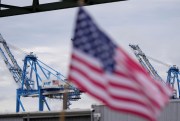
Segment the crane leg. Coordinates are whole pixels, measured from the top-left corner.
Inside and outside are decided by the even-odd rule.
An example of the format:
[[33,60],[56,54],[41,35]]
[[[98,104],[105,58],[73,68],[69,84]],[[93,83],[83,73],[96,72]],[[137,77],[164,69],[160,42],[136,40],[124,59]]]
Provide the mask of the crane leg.
[[44,98],[42,94],[43,92],[43,91],[39,86],[39,111],[43,111],[44,103],[43,99],[44,101],[43,97]]
[[17,93],[16,98],[16,112],[19,112],[20,110],[20,105],[22,109],[24,112],[25,110],[25,109],[20,99],[20,91],[21,90],[17,89],[17,91],[16,95]]

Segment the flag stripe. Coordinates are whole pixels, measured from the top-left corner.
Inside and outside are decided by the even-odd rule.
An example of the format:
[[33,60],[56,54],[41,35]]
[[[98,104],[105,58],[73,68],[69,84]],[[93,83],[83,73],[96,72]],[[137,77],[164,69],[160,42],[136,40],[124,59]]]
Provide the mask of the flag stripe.
[[[156,119],[151,115],[147,115],[142,112],[139,112],[135,110],[133,110],[121,108],[114,106],[109,105],[110,108],[117,111],[126,112],[139,116],[144,118],[150,121],[155,121]],[[137,106],[137,108],[138,108],[138,107]]]
[[98,85],[95,85],[85,77],[83,75],[79,74],[79,72],[75,70],[71,69],[71,72],[69,73],[70,75],[69,74],[69,79],[73,81],[74,83],[80,87],[82,87],[86,90],[85,91],[89,93],[90,89],[91,91],[91,93],[95,93],[96,97],[99,99],[101,99],[101,101],[105,102],[105,99],[108,99],[106,92],[106,90],[102,88],[101,87],[100,89]]
[[[136,90],[136,89],[129,87],[127,85],[118,85],[118,84],[113,84],[113,87],[112,88],[116,88],[116,87],[120,89],[116,91],[119,92],[121,91],[121,89],[127,88],[126,89],[129,89],[129,90],[127,90],[127,92],[131,93],[131,91],[129,91],[129,90],[132,90],[138,94],[140,95],[144,95],[143,90]],[[146,98],[144,100],[143,99],[140,99],[149,104],[148,105],[154,106],[154,108],[155,110],[159,110],[161,108],[156,103],[154,103],[154,101],[151,100],[147,100]],[[110,83],[110,85],[112,85],[112,83],[111,83],[111,79],[109,83]],[[127,86],[127,87],[126,86]],[[111,88],[111,87],[110,87]]]
[[151,110],[153,111],[152,108],[149,107],[149,104],[147,104],[147,100],[143,97],[143,95],[138,94],[140,93],[134,92],[131,90],[124,88],[126,89],[122,88],[123,89],[113,87],[108,90],[110,96],[115,99],[119,99],[128,101],[132,102],[130,101],[135,102],[141,104],[144,106],[145,106]]
[[[98,79],[97,81],[95,76],[90,76],[94,74],[90,74],[92,73],[90,71],[88,74],[84,72],[80,69],[75,67],[72,65],[71,64],[71,69],[79,73],[80,73],[88,79],[92,81],[97,87],[98,85],[98,88],[106,89],[106,88],[105,84],[104,84],[100,82],[101,80],[98,81]],[[103,80],[103,82],[104,82],[104,81]]]
[[81,62],[82,63],[86,64],[87,66],[92,68],[95,72],[99,73],[103,73],[102,67],[101,66],[97,60],[93,60],[92,57],[89,57],[82,53],[78,52],[78,50],[74,49],[73,50],[72,58],[76,60]]

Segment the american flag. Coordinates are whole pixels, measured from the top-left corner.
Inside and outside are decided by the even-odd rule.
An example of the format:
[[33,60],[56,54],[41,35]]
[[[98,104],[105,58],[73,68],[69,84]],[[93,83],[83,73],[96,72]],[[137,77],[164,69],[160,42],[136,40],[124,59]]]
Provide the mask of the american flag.
[[59,85],[60,84],[59,80],[52,80],[54,86],[55,85]]
[[95,23],[87,12],[81,7],[80,7],[78,12],[74,34],[72,41],[73,43],[72,54],[68,78],[78,86],[79,88],[88,93],[92,96],[98,99],[112,109],[117,111],[129,113],[140,116],[150,121],[156,121],[157,116],[160,114],[161,110],[169,100],[169,97],[172,93],[171,89],[157,81],[152,79],[148,73],[138,64],[121,48],[110,39]]

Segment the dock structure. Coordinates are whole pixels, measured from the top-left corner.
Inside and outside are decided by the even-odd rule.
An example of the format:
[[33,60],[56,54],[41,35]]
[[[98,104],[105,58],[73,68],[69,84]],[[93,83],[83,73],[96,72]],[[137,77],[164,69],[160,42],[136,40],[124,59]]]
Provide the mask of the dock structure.
[[[0,121],[60,121],[60,117],[62,116],[61,112],[57,111],[45,111],[41,112],[24,112],[4,114],[0,114]],[[65,116],[65,121],[91,121],[91,110],[89,109],[85,110],[87,109],[75,109],[77,110],[73,110],[65,111],[65,113],[63,113],[64,118]]]

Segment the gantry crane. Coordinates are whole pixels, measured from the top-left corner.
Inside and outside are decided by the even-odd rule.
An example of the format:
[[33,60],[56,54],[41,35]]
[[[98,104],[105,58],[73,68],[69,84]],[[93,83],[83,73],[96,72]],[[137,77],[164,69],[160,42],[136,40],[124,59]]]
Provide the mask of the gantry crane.
[[153,77],[157,80],[161,80],[159,81],[164,82],[162,78],[159,76],[157,72],[151,64],[148,59],[148,58],[153,60],[168,67],[169,69],[167,73],[168,73],[167,78],[166,84],[168,84],[174,91],[174,92],[171,98],[174,99],[180,99],[180,80],[179,78],[180,72],[177,66],[176,65],[170,66],[170,65],[155,59],[146,56],[139,47],[138,45],[130,45],[132,44],[128,45],[131,47],[136,57],[140,63],[150,74]]
[[24,61],[23,69],[21,69],[13,55],[10,50],[6,42],[0,34],[0,43],[2,44],[3,50],[0,46],[0,52],[3,59],[8,69],[13,77],[15,81],[19,86],[16,93],[16,112],[19,112],[21,108],[23,112],[25,109],[21,100],[21,97],[38,97],[39,101],[39,111],[43,111],[44,109],[44,103],[49,111],[50,110],[51,110],[49,105],[46,99],[48,98],[59,99],[64,99],[63,95],[67,93],[67,104],[69,108],[70,102],[71,101],[75,101],[81,99],[80,95],[81,95],[82,91],[81,91],[75,87],[69,84],[66,78],[59,72],[55,70],[38,59],[36,55],[35,55],[31,52],[30,54],[26,55],[23,61]]
[[131,47],[136,57],[140,63],[150,74],[150,76],[151,74],[154,79],[155,77],[155,79],[163,82],[163,79],[159,76],[157,72],[154,68],[149,61],[147,57],[142,51],[139,47],[138,45],[130,45],[132,44],[128,45]]
[[179,69],[176,65],[172,65],[174,66],[170,67],[167,73],[168,73],[167,78],[167,82],[166,83],[171,86],[174,92],[173,93],[172,99],[173,98],[174,99],[178,99],[176,98],[180,99],[180,78],[179,80],[180,73]]

